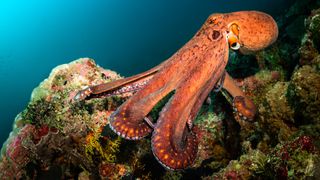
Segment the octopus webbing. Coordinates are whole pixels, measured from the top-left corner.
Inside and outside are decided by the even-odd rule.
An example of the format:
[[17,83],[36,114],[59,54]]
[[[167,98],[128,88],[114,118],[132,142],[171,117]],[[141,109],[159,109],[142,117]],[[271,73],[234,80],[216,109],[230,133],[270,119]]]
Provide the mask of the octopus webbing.
[[[210,15],[204,24],[191,40],[168,59],[157,66],[143,73],[126,78],[113,81],[108,83],[91,86],[78,92],[74,99],[78,101],[94,97],[114,95],[132,91],[136,92],[116,110],[109,118],[109,125],[112,130],[120,136],[126,139],[133,140],[141,139],[153,132],[151,139],[152,150],[155,157],[165,168],[173,170],[184,169],[192,165],[197,155],[198,145],[198,140],[192,128],[192,123],[203,103],[213,89],[218,90],[222,88],[228,92],[233,99],[233,107],[237,115],[247,120],[253,120],[256,113],[256,108],[254,104],[235,84],[233,80],[225,70],[228,60],[229,48],[244,54],[261,50],[273,43],[277,39],[278,33],[277,24],[271,16],[261,12],[255,11],[242,11],[230,13]],[[171,97],[162,109],[156,122],[151,121],[148,115],[155,105],[171,92]]]

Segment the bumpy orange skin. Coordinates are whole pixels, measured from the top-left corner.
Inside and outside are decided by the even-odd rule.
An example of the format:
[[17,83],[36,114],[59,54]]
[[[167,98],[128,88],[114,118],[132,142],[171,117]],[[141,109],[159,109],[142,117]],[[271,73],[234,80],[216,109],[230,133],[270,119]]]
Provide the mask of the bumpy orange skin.
[[255,11],[242,11],[238,12],[230,13],[225,15],[225,20],[229,23],[234,23],[238,25],[239,29],[239,37],[241,46],[240,51],[245,54],[246,54],[258,51],[267,47],[271,44],[275,42],[278,36],[278,28],[276,23],[274,19],[269,15],[261,12]]

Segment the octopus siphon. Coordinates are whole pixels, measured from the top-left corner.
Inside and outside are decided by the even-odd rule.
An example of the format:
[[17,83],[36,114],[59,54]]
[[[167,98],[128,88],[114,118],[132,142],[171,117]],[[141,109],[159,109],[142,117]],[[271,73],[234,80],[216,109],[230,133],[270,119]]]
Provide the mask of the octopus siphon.
[[[185,45],[169,58],[157,66],[145,72],[126,78],[113,81],[108,83],[90,86],[78,92],[74,99],[78,101],[94,97],[102,97],[115,95],[128,92],[134,92],[134,94],[117,109],[109,118],[109,125],[112,130],[120,136],[126,139],[133,140],[138,140],[152,133],[151,142],[153,154],[160,163],[166,168],[172,170],[184,169],[192,165],[197,156],[198,146],[198,140],[196,135],[192,129],[192,122],[195,119],[200,108],[212,90],[219,90],[222,88],[229,93],[233,100],[233,107],[237,115],[248,121],[252,121],[256,113],[256,108],[252,100],[245,96],[241,89],[235,85],[234,81],[225,70],[228,61],[229,49],[245,54],[251,53],[264,49],[276,41],[278,34],[278,28],[276,23],[271,16],[262,12],[254,11],[241,11],[223,14],[214,14],[210,15],[198,32]],[[156,122],[153,122],[148,115],[155,105],[170,93],[172,93],[171,97],[162,109]]]

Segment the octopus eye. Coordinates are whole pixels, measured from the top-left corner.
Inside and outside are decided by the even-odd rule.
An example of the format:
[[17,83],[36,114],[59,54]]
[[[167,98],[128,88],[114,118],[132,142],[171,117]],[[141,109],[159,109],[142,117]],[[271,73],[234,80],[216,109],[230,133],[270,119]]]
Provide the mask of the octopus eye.
[[214,30],[212,34],[212,39],[215,40],[219,38],[220,34],[220,32],[216,30]]
[[238,50],[240,47],[241,46],[237,37],[233,34],[228,34],[227,37],[230,48],[234,50]]
[[233,42],[235,43],[230,44],[230,48],[234,50],[238,50],[240,48],[240,44],[237,42]]

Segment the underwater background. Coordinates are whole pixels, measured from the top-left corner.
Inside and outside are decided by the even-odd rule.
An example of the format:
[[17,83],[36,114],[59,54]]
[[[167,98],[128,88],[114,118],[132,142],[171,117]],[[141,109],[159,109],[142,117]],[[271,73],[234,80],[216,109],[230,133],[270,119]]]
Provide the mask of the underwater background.
[[[260,1],[207,1],[195,2],[190,0],[184,1],[97,1],[28,1],[0,0],[0,76],[1,90],[0,97],[1,143],[4,142],[0,152],[0,179],[83,179],[317,179],[320,174],[320,0]],[[119,137],[107,119],[133,94],[122,92],[137,86],[135,84],[111,91],[113,95],[101,98],[94,97],[106,95],[94,95],[79,101],[73,99],[79,91],[90,85],[110,82],[148,70],[168,58],[187,42],[203,24],[206,18],[212,13],[237,11],[240,10],[260,10],[272,15],[278,26],[279,34],[276,42],[264,49],[253,54],[246,55],[230,50],[228,64],[225,69],[233,78],[236,85],[253,101],[255,108],[249,106],[250,112],[257,111],[254,121],[247,120],[251,117],[236,102],[240,98],[232,98],[224,87],[218,92],[211,92],[193,120],[188,136],[194,137],[193,146],[183,146],[183,140],[177,149],[171,145],[178,142],[169,132],[157,123],[155,132],[137,141],[132,141]],[[168,107],[169,96],[180,97],[177,93],[170,93],[152,108],[148,115],[152,121],[158,119],[160,113],[167,114],[163,109],[175,110],[175,107]],[[130,129],[120,124],[124,131],[138,134],[153,129],[141,127],[137,129]],[[159,131],[169,138],[168,142],[157,141]],[[170,171],[167,167],[178,168],[183,163],[183,171]],[[265,20],[252,24],[256,27],[266,25]],[[262,29],[250,28],[261,33]],[[178,124],[174,120],[168,126]],[[164,154],[158,156],[157,152]]]
[[160,63],[170,56],[192,37],[210,14],[220,12],[228,12],[242,10],[260,10],[275,16],[281,14],[292,4],[293,0],[264,0],[260,1],[246,0],[205,0],[198,2],[190,0],[170,1],[155,1],[141,0],[137,1],[123,0],[114,1],[110,0],[97,0],[93,1],[85,0],[49,0],[45,1],[31,0],[25,1],[21,0],[0,0],[0,82],[1,86],[0,95],[0,143],[2,144],[12,129],[12,124],[16,115],[26,107],[32,91],[43,79],[47,77],[52,68],[58,65],[69,62],[80,57],[89,57],[95,59],[96,63],[103,67],[114,70],[124,76],[129,76],[146,70]]

